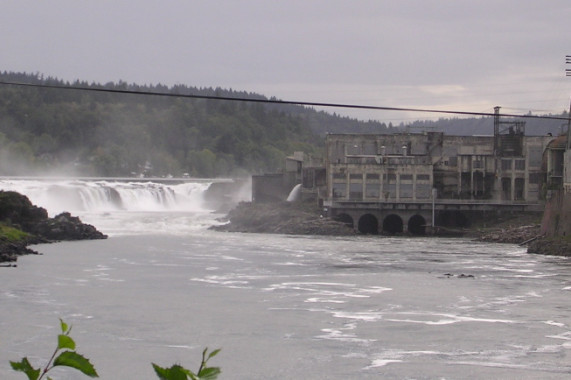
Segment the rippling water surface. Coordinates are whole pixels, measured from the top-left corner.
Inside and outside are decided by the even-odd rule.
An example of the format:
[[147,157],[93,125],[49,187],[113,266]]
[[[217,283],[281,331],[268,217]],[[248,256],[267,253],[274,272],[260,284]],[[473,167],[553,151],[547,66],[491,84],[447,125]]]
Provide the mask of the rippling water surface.
[[[196,370],[203,347],[223,349],[211,362],[222,367],[222,378],[233,379],[353,379],[566,379],[571,377],[571,261],[564,258],[528,255],[522,247],[474,242],[462,239],[394,238],[370,237],[335,238],[222,233],[207,230],[204,226],[215,222],[216,214],[197,212],[86,212],[81,216],[112,235],[108,240],[60,243],[35,247],[44,255],[22,257],[17,268],[2,268],[0,295],[0,379],[17,379],[23,376],[10,371],[8,361],[27,356],[34,364],[46,359],[55,345],[60,317],[72,324],[78,350],[93,361],[102,379],[155,379],[150,363],[168,366],[177,362]],[[54,378],[75,379],[78,373],[66,371],[54,373]]]

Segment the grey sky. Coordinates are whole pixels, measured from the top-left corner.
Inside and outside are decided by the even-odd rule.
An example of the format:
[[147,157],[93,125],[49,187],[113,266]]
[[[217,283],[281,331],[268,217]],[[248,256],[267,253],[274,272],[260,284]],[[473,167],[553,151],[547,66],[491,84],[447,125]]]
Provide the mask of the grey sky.
[[[571,78],[565,78],[565,55],[571,54],[571,2],[567,0],[488,0],[472,1],[450,0],[295,0],[281,1],[259,0],[207,1],[181,0],[172,1],[144,0],[2,0],[0,16],[0,70],[37,72],[71,81],[77,79],[104,83],[121,80],[143,84],[182,84],[201,87],[219,87],[256,92],[286,100],[344,103],[384,106],[447,109],[492,113],[494,105],[501,105],[506,112],[558,113],[570,106]],[[396,122],[442,117],[438,115],[331,109],[329,111],[367,119]]]

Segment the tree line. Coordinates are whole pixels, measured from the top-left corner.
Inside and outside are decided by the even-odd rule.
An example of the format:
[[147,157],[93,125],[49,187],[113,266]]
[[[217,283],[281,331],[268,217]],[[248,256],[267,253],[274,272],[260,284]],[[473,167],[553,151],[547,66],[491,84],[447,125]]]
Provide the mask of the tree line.
[[[197,177],[239,176],[253,173],[274,172],[282,168],[284,157],[297,150],[319,155],[323,147],[323,131],[334,129],[329,127],[349,124],[365,129],[386,130],[385,124],[373,122],[366,123],[329,114],[306,107],[225,100],[177,98],[92,91],[0,85],[0,175],[41,175],[62,168],[70,174],[93,176],[178,176],[186,174]],[[0,81],[84,88],[199,95],[232,98],[265,99],[263,95],[216,88],[199,88],[180,85],[169,87],[160,84],[143,86],[124,82],[100,84],[77,81],[71,83],[38,74],[3,72],[0,76]]]
[[[35,175],[54,174],[61,169],[67,174],[87,176],[178,176],[186,174],[195,177],[239,176],[258,173],[280,171],[284,157],[298,150],[315,155],[322,155],[325,133],[390,133],[401,131],[440,130],[454,134],[492,134],[492,118],[442,119],[435,121],[416,121],[407,126],[402,124],[397,127],[377,121],[362,121],[292,104],[280,104],[209,99],[195,99],[34,87],[0,85],[0,175]],[[140,85],[123,82],[101,84],[82,81],[68,82],[39,74],[1,72],[0,81],[94,89],[122,90],[229,98],[266,99],[263,95],[218,88],[200,88],[183,85]],[[552,120],[549,131],[556,131],[562,127]],[[543,124],[539,133],[546,133]]]

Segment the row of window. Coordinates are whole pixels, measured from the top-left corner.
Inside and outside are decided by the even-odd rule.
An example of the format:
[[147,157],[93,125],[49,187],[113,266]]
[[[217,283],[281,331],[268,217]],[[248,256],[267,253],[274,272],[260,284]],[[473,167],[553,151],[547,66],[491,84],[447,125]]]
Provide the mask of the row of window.
[[[511,159],[501,159],[501,166],[502,170],[509,170],[524,171],[526,167],[526,159],[517,159],[513,160]],[[480,160],[472,160],[472,169],[484,169],[484,161]],[[449,157],[447,161],[444,161],[444,164],[448,166],[455,167],[457,166],[457,157]],[[515,169],[512,169],[512,166],[515,166]],[[511,164],[514,162],[514,165]]]
[[[367,181],[378,181],[381,179],[381,175],[377,173],[366,173],[365,177]],[[398,175],[394,173],[387,173],[382,175],[382,181],[396,181]],[[352,173],[348,175],[350,180],[354,180],[363,181],[363,174],[359,173]],[[430,181],[430,174],[416,174],[416,181]],[[333,178],[340,180],[347,180],[347,173],[333,173]],[[412,181],[414,174],[400,174],[400,181]]]
[[[430,199],[432,186],[429,184],[416,184],[415,188],[413,184],[401,183],[398,187],[398,195],[397,193],[397,184],[387,184],[371,183],[349,183],[349,199],[353,200],[372,199],[383,199],[387,200],[404,199]],[[347,199],[347,183],[333,183],[333,198],[340,199]]]

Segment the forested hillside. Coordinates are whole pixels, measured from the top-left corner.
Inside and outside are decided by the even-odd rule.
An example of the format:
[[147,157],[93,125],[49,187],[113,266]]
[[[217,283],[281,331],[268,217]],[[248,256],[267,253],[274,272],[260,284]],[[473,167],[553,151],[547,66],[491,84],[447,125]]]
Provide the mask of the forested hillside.
[[[172,98],[155,96],[0,85],[0,175],[46,174],[63,167],[69,174],[104,176],[129,176],[143,174],[147,176],[181,175],[185,173],[197,177],[232,176],[263,172],[274,172],[282,167],[284,157],[298,150],[320,155],[323,145],[323,131],[338,132],[340,128],[354,127],[356,131],[374,130],[379,133],[386,129],[385,125],[375,122],[365,123],[320,112],[306,107],[206,99]],[[0,76],[0,81],[91,88],[258,99],[265,99],[261,95],[229,90],[181,86],[167,87],[162,85],[142,86],[124,83],[108,83],[104,85],[82,82],[66,83],[57,79],[28,74],[3,72]]]
[[[418,121],[407,126],[399,125],[398,129],[380,122],[372,121],[365,122],[296,105],[224,100],[179,98],[91,91],[17,86],[0,84],[0,175],[31,175],[64,174],[87,176],[179,176],[186,173],[194,177],[236,176],[266,172],[276,172],[282,167],[284,157],[298,150],[321,156],[325,133],[392,133],[400,131],[419,132],[426,130],[442,131],[452,134],[493,134],[493,118],[443,119],[436,121]],[[0,82],[13,82],[84,88],[235,98],[266,99],[263,95],[230,90],[176,86],[128,84],[124,82],[101,84],[77,81],[70,83],[37,74],[0,72]],[[559,133],[562,125],[560,121],[527,119],[527,134]]]

